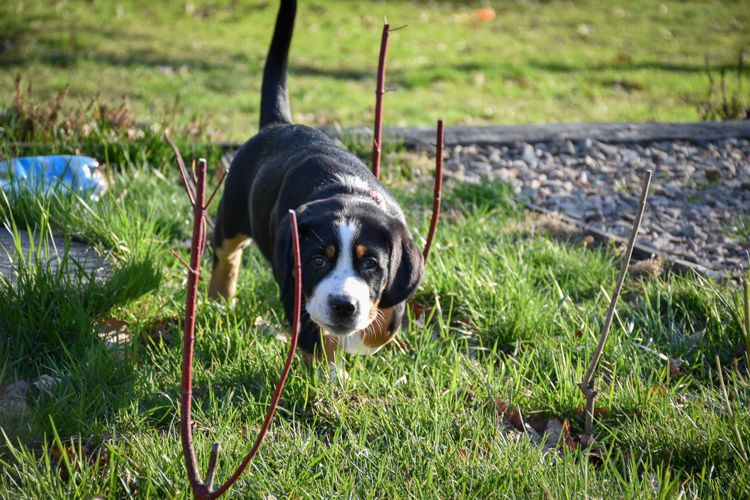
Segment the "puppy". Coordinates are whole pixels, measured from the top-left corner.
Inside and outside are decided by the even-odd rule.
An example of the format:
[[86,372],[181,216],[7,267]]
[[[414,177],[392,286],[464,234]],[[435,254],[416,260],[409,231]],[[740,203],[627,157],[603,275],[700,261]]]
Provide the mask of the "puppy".
[[235,292],[242,250],[251,237],[272,266],[288,321],[293,317],[293,294],[291,232],[288,209],[297,211],[300,240],[303,284],[303,305],[298,346],[306,353],[330,359],[335,348],[340,347],[350,353],[373,354],[394,338],[402,322],[406,300],[418,286],[424,274],[424,259],[408,232],[403,213],[396,201],[357,157],[341,149],[325,134],[309,127],[292,124],[287,89],[287,64],[296,11],[296,0],[282,0],[263,75],[261,102],[260,131],[240,148],[231,164],[219,209],[213,239],[214,259],[209,291],[211,297],[231,298]]

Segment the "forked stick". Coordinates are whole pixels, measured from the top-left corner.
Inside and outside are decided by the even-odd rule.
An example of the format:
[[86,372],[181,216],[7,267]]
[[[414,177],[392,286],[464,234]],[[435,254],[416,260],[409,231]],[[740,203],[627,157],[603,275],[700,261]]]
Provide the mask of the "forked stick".
[[643,184],[638,209],[629,239],[625,254],[623,255],[621,267],[605,318],[597,347],[583,380],[579,385],[581,390],[586,398],[585,419],[585,429],[584,434],[591,443],[595,397],[597,393],[594,387],[594,373],[599,363],[611,326],[616,306],[629,265],[632,255],[634,245],[640,226],[645,208],[652,175],[652,171],[647,169]]
[[[301,308],[301,267],[296,214],[293,210],[289,212],[293,245],[293,259],[295,282],[295,306],[289,352],[262,426],[252,448],[228,480],[215,490],[211,489],[218,461],[219,443],[213,444],[205,482],[200,479],[192,437],[192,386],[195,333],[195,315],[198,284],[200,276],[200,265],[205,237],[205,219],[206,211],[224,179],[223,175],[216,188],[205,204],[206,164],[204,159],[199,159],[195,176],[189,175],[178,148],[165,133],[165,139],[175,152],[183,184],[193,208],[194,219],[191,246],[191,255],[189,264],[175,254],[179,260],[188,270],[188,283],[183,330],[183,348],[180,413],[180,434],[188,479],[195,498],[215,498],[227,491],[243,472],[257,451],[272,421],[284,385],[293,361],[298,339]],[[191,180],[196,182],[191,187]]]

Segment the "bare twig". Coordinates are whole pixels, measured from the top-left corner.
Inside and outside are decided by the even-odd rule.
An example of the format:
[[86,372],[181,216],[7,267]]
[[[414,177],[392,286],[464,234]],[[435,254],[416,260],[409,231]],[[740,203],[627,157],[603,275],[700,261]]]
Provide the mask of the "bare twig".
[[292,210],[289,211],[294,253],[295,306],[292,324],[292,335],[286,362],[283,368],[264,421],[253,446],[230,478],[212,493],[215,498],[227,491],[243,472],[257,451],[272,421],[284,385],[293,361],[298,340],[300,325],[302,284],[301,265],[296,213]]
[[380,177],[380,168],[382,149],[382,112],[385,81],[386,61],[388,42],[388,37],[390,30],[390,26],[386,21],[383,26],[378,66],[376,94],[375,116],[374,121],[372,152],[372,173],[378,180]]
[[440,118],[437,123],[436,160],[436,169],[435,173],[432,214],[430,225],[425,246],[423,250],[423,254],[425,262],[427,261],[436,231],[437,229],[441,204],[443,172],[443,155],[444,133],[444,122]]
[[209,197],[207,202],[206,203],[204,208],[207,209],[209,208],[220,188],[226,177],[228,173],[226,169],[222,174],[216,186]]
[[[163,135],[165,140],[170,146],[175,154],[183,186],[186,191],[191,204],[191,205],[195,206],[195,197],[189,183],[187,171],[184,160],[179,150],[179,149],[170,137],[167,130],[165,130]],[[197,183],[197,178],[195,182]]]
[[191,268],[189,264],[174,250],[171,250],[172,255],[179,260],[180,264],[181,262],[185,268],[192,273],[195,273],[195,270]]
[[582,382],[578,385],[586,398],[585,430],[584,434],[590,439],[592,435],[594,405],[597,392],[594,387],[594,373],[598,365],[609,333],[616,307],[631,258],[635,242],[640,226],[645,207],[651,181],[652,171],[647,170],[643,183],[638,210],[633,225],[626,251],[622,258],[622,263],[615,287],[601,332],[598,344]]
[[220,442],[213,442],[212,449],[208,464],[205,483],[209,491],[212,490],[215,473],[216,468],[218,464],[218,456],[220,449]]
[[196,197],[192,197],[184,162],[178,149],[165,133],[165,138],[175,151],[186,191],[193,207],[193,232],[191,242],[191,251],[190,264],[186,263],[176,252],[172,252],[189,270],[183,330],[183,347],[180,416],[180,433],[188,480],[195,498],[215,498],[226,492],[242,473],[258,450],[269,428],[279,401],[281,393],[293,361],[298,339],[301,308],[302,282],[298,231],[295,212],[290,210],[295,286],[295,303],[291,342],[288,354],[264,421],[252,448],[230,478],[214,491],[212,486],[217,466],[220,447],[218,442],[213,444],[209,460],[205,483],[200,479],[192,437],[192,387],[195,334],[195,316],[198,284],[200,276],[200,265],[205,239],[206,209],[225,177],[220,178],[219,184],[207,203],[204,202],[206,191],[206,162],[203,158],[198,161],[195,177]]

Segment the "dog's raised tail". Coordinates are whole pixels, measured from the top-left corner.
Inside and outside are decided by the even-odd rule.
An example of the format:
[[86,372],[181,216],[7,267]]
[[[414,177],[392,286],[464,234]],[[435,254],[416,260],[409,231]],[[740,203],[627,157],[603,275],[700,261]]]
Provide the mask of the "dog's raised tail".
[[293,32],[297,4],[296,0],[281,0],[280,7],[278,12],[273,36],[265,65],[263,76],[261,100],[260,127],[279,122],[291,123],[291,115],[287,87],[287,75],[288,55]]

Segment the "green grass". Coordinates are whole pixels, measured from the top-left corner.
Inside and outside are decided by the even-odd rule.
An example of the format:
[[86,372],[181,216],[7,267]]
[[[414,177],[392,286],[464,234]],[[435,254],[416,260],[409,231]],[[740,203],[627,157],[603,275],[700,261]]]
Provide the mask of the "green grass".
[[[703,67],[707,56],[714,71],[736,67],[737,53],[750,47],[750,10],[744,1],[593,1],[493,2],[498,17],[486,23],[473,18],[480,1],[388,2],[334,0],[301,2],[291,57],[290,87],[294,120],[311,125],[358,125],[371,123],[376,62],[383,15],[395,26],[409,25],[391,36],[387,84],[399,90],[385,96],[385,124],[431,125],[439,115],[449,124],[500,124],[593,121],[687,121],[700,119],[698,106],[707,98],[709,83]],[[0,7],[0,102],[9,100],[17,73],[30,83],[36,95],[46,96],[68,87],[71,100],[86,103],[96,95],[113,104],[126,100],[135,113],[154,123],[176,114],[182,124],[196,117],[206,120],[214,138],[245,139],[256,129],[262,68],[275,12],[275,2],[198,1],[158,3],[135,0],[107,2],[7,0]]]
[[[400,337],[409,347],[345,360],[351,381],[341,387],[296,360],[275,421],[258,455],[233,491],[239,497],[651,497],[747,497],[750,493],[750,467],[742,455],[750,450],[750,389],[741,333],[742,303],[738,290],[693,275],[628,278],[596,381],[600,392],[595,430],[603,457],[598,464],[581,451],[557,453],[505,429],[495,406],[500,399],[526,416],[568,418],[575,433],[581,432],[584,400],[577,386],[596,344],[619,263],[611,248],[588,249],[541,232],[505,184],[473,186],[447,183],[442,225],[416,300],[429,308],[428,318],[411,322]],[[0,223],[17,233],[30,230],[36,243],[30,257],[18,263],[18,287],[0,286],[0,395],[12,383],[49,375],[59,380],[50,393],[38,388],[29,391],[26,410],[14,415],[0,408],[0,498],[189,497],[178,434],[179,387],[185,272],[168,251],[183,247],[190,234],[191,214],[161,130],[169,126],[186,157],[205,156],[214,167],[222,152],[210,139],[246,137],[255,129],[260,70],[273,14],[272,4],[103,2],[12,2],[0,5],[0,156],[81,152],[99,158],[112,187],[98,203],[68,193],[0,196]],[[665,2],[666,12],[657,3],[503,2],[495,21],[481,25],[462,17],[478,6],[469,2],[318,2],[303,2],[292,57],[291,91],[296,118],[306,123],[369,123],[380,15],[410,27],[392,36],[389,76],[400,90],[386,97],[388,123],[430,124],[438,112],[451,123],[602,120],[693,119],[708,86],[701,69],[704,54],[729,63],[747,40],[749,15],[743,3]],[[256,248],[246,251],[236,306],[224,309],[207,300],[205,276],[198,305],[195,377],[196,449],[203,470],[213,441],[223,443],[218,479],[226,478],[256,435],[287,348],[255,320],[285,325],[274,277]],[[383,177],[405,207],[413,233],[425,237],[431,203],[430,170],[413,154],[388,145]],[[44,264],[49,232],[87,242],[109,257],[112,275],[87,277],[67,258],[58,269]],[[114,319],[124,322],[125,344],[112,348],[97,336],[101,323]],[[12,105],[15,73],[22,75],[25,103]],[[71,91],[60,109],[49,96],[68,85]],[[716,366],[718,356],[727,390],[723,395]],[[592,26],[586,39],[577,32],[580,23]],[[127,97],[131,110],[121,112],[118,103]],[[683,360],[680,370],[670,369],[670,360]],[[366,157],[367,147],[349,146]]]
[[[567,418],[579,433],[584,401],[576,385],[593,350],[608,301],[601,289],[612,290],[619,262],[608,249],[592,250],[531,230],[528,217],[503,183],[479,186],[449,185],[445,196],[446,214],[417,300],[433,307],[425,323],[412,322],[402,334],[408,352],[390,348],[374,357],[349,357],[345,363],[352,380],[342,388],[296,360],[275,422],[255,461],[233,490],[237,496],[359,497],[450,496],[598,497],[745,496],[750,490],[750,470],[738,451],[750,444],[750,386],[744,368],[733,368],[734,350],[741,345],[739,292],[692,276],[628,279],[612,335],[605,350],[598,383],[602,391],[597,405],[607,411],[597,418],[595,430],[602,448],[602,465],[593,465],[582,451],[546,454],[541,446],[504,430],[494,406],[499,398],[524,414]],[[113,254],[114,277],[80,287],[31,258],[21,270],[22,284],[17,290],[0,289],[0,372],[5,383],[48,375],[61,379],[51,394],[32,392],[24,418],[2,418],[0,497],[188,497],[177,424],[181,349],[179,325],[171,319],[183,313],[185,272],[168,253],[188,237],[190,214],[173,167],[134,162],[113,172],[113,186],[100,202],[87,204],[73,195],[26,195],[22,202],[2,205],[4,222],[80,237]],[[195,377],[196,448],[203,469],[213,440],[223,443],[219,479],[225,478],[255,437],[287,347],[254,323],[258,315],[274,324],[284,323],[273,277],[256,248],[246,252],[236,306],[225,310],[206,300],[204,279],[198,308]],[[406,178],[403,154],[389,153],[386,166],[389,181],[406,208],[415,234],[426,234],[429,202],[429,177]],[[96,336],[98,322],[112,317],[126,322],[130,341],[119,350],[109,348]],[[724,366],[731,416],[716,377],[716,355]],[[668,358],[687,361],[680,374],[670,373]],[[124,152],[138,141],[113,158],[114,165],[127,165]],[[167,325],[163,335],[154,334],[157,323]]]

